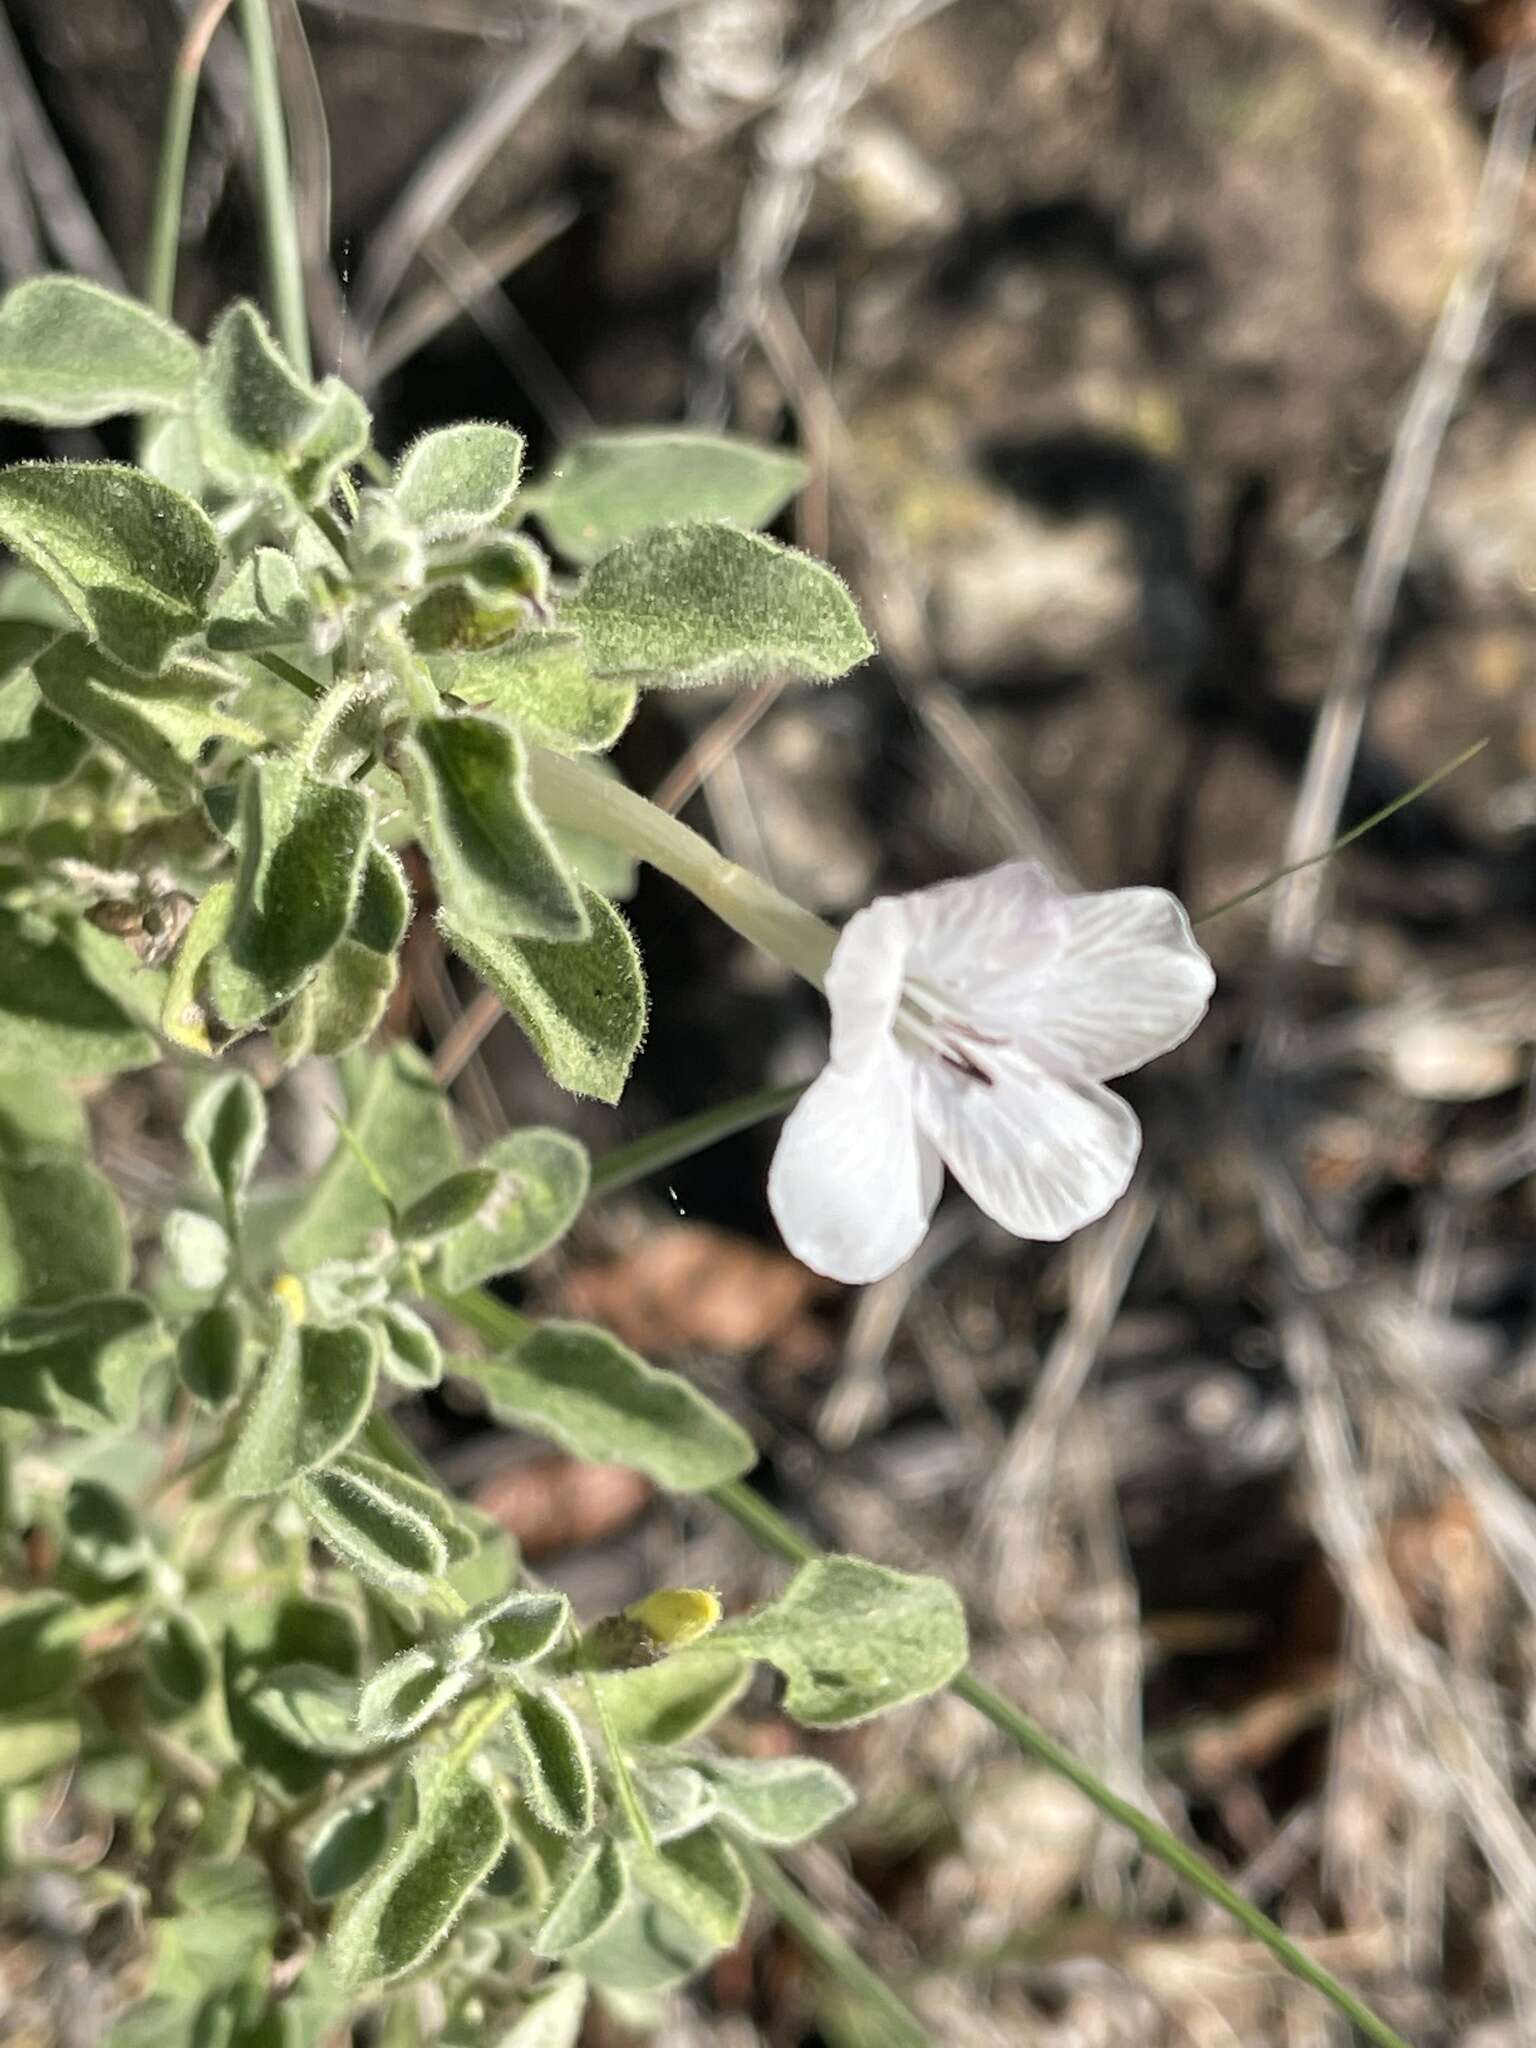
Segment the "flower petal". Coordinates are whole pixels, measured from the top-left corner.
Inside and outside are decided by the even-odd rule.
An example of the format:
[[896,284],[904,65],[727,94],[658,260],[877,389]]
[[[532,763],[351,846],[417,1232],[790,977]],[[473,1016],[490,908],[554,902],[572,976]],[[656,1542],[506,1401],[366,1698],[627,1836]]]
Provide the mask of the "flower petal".
[[910,941],[903,912],[904,898],[881,898],[853,915],[842,929],[825,977],[825,990],[831,1011],[832,1062],[850,1073],[889,1049],[890,1034],[900,997]]
[[929,1061],[919,1066],[916,1087],[917,1118],[958,1180],[983,1211],[1015,1236],[1057,1242],[1104,1214],[1126,1190],[1140,1151],[1141,1129],[1130,1107],[1107,1089],[1035,1072],[1019,1059],[990,1060],[991,1085]]
[[919,1133],[912,1111],[910,1065],[893,1046],[887,1045],[853,1075],[830,1065],[810,1087],[785,1123],[768,1176],[769,1203],[787,1247],[801,1262],[828,1277],[851,1284],[865,1284],[892,1273],[921,1243],[942,1187],[942,1167],[934,1149]]
[[899,911],[909,936],[909,978],[965,1005],[987,993],[1001,975],[1040,973],[1059,953],[1067,934],[1066,906],[1070,903],[1045,867],[1036,861],[1009,861],[982,872],[915,891],[889,902]]
[[1214,971],[1177,899],[1161,889],[1141,887],[1064,897],[1065,931],[1062,948],[1046,961],[1022,960],[976,995],[972,1015],[979,1028],[1005,1036],[1032,1062],[1055,1075],[1103,1080],[1131,1071],[1183,1041],[1204,1017],[1214,985]]

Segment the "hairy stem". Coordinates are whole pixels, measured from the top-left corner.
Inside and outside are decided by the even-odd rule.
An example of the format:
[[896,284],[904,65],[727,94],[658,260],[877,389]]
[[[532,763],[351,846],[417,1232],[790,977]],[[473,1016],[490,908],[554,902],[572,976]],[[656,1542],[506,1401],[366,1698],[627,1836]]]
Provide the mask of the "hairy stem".
[[727,859],[703,837],[637,793],[597,775],[577,761],[538,750],[530,760],[531,791],[537,806],[551,823],[585,831],[621,847],[683,885],[728,925],[820,989],[837,940],[836,930],[765,881]]

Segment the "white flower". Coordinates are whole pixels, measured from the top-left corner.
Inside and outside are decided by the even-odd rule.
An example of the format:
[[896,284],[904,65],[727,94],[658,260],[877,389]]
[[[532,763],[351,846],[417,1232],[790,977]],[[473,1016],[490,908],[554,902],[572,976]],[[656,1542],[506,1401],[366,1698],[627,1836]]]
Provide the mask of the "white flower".
[[941,1191],[944,1164],[986,1214],[1022,1238],[1059,1241],[1105,1213],[1127,1188],[1141,1146],[1140,1124],[1127,1104],[1101,1084],[1180,1044],[1202,1020],[1214,985],[1213,970],[1176,898],[1154,887],[1065,895],[1039,863],[1017,861],[904,896],[881,898],[851,918],[839,937],[824,981],[831,1010],[831,1060],[786,1121],[769,1175],[769,1201],[787,1246],[804,1264],[836,1280],[867,1284],[895,1270],[921,1244]]

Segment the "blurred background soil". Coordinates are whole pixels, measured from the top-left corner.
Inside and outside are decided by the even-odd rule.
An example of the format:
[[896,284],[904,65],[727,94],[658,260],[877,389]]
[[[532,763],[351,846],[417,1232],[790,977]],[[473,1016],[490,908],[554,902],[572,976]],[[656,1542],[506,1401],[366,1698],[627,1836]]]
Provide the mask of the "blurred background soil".
[[[1254,885],[1280,863],[1397,422],[1464,248],[1501,65],[1529,49],[1528,6],[1488,0],[844,0],[598,0],[557,17],[499,0],[331,0],[303,7],[310,75],[284,4],[287,79],[312,236],[324,232],[324,110],[333,180],[317,352],[366,384],[386,449],[465,412],[517,421],[542,459],[583,427],[691,417],[801,446],[815,473],[784,534],[832,557],[856,589],[885,652],[836,690],[649,699],[617,761],[747,864],[836,920],[879,892],[1037,853],[1082,887],[1161,882],[1201,910]],[[595,1210],[531,1290],[694,1377],[754,1431],[768,1488],[824,1542],[951,1575],[967,1595],[983,1668],[1128,1794],[1151,1802],[1422,2048],[1536,2042],[1536,1285],[1536,1128],[1528,1079],[1536,1022],[1536,213],[1528,187],[1379,659],[1338,825],[1355,824],[1478,739],[1483,753],[1333,863],[1297,958],[1272,951],[1268,897],[1203,929],[1222,981],[1197,1039],[1127,1087],[1148,1129],[1147,1167],[1115,1216],[1063,1249],[1007,1240],[952,1194],[914,1266],[858,1297],[808,1277],[778,1249],[762,1196],[772,1128],[734,1140]],[[1317,2002],[949,1700],[825,1744],[866,1796],[850,1826],[795,1864],[812,1893],[947,2042],[1049,2047],[1339,2042]],[[4,0],[0,204],[10,274],[71,253],[138,280],[178,0]],[[823,1048],[821,1008],[661,879],[643,877],[631,905],[657,1002],[649,1041],[620,1112],[559,1097],[509,1024],[486,1038],[455,1084],[471,1128],[556,1120],[602,1148],[749,1088],[810,1073]],[[776,1576],[719,1519],[496,1431],[450,1391],[413,1416],[421,1443],[591,1613],[667,1578],[750,1599]],[[879,2038],[783,1936],[758,1923],[668,2024],[669,2044],[853,2047]],[[198,120],[179,314],[194,329],[259,278],[242,58],[224,33]],[[393,1029],[440,1046],[469,1002],[421,919]],[[112,1156],[149,1175],[180,1171],[165,1107],[126,1086],[98,1108]],[[0,2027],[42,2027],[52,1937],[29,1925],[0,1962]],[[298,1173],[330,1142],[317,1096],[292,1087],[283,1140]],[[750,1739],[767,1754],[796,1740],[766,1691],[750,1703]]]

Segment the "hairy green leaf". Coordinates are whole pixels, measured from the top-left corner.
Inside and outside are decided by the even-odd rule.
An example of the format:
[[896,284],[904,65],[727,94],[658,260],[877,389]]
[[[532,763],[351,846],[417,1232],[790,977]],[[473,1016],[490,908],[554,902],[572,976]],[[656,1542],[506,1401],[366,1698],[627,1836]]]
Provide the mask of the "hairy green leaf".
[[298,1797],[322,1783],[332,1767],[328,1760],[281,1737],[250,1702],[273,1672],[296,1666],[319,1666],[344,1681],[357,1681],[362,1647],[352,1614],[331,1603],[292,1594],[267,1602],[242,1602],[230,1612],[223,1657],[225,1708],[238,1755],[266,1783],[289,1797]]
[[343,1562],[366,1581],[407,1597],[428,1597],[448,1567],[448,1548],[436,1525],[406,1493],[401,1476],[374,1464],[344,1457],[300,1483],[296,1496],[318,1535]]
[[525,751],[513,730],[494,719],[472,713],[419,720],[413,740],[400,749],[400,764],[432,864],[438,894],[448,917],[499,934],[568,941],[584,939],[590,927],[574,885],[567,877],[549,834],[527,799]]
[[238,1765],[231,1765],[220,1775],[219,1782],[207,1799],[190,1845],[192,1854],[198,1861],[214,1865],[224,1865],[234,1860],[244,1848],[255,1812],[256,1788],[246,1773]]
[[769,524],[802,486],[809,471],[799,458],[734,437],[678,428],[629,430],[584,438],[563,451],[553,472],[530,493],[530,502],[554,545],[572,562],[588,565],[616,545],[659,525],[691,520],[722,520],[747,528]]
[[433,1241],[474,1222],[498,1188],[498,1174],[493,1166],[483,1165],[459,1169],[412,1202],[401,1217],[399,1235],[404,1242]]
[[227,933],[234,912],[235,894],[233,882],[219,881],[209,886],[182,937],[168,977],[159,1026],[167,1038],[184,1049],[210,1058],[215,1053],[213,1034],[216,1027],[212,1013],[212,1000],[207,988],[209,958]]
[[690,1834],[714,1818],[719,1804],[712,1786],[692,1765],[678,1764],[649,1768],[636,1773],[635,1785],[655,1842],[665,1844]]
[[199,350],[184,333],[140,304],[80,278],[52,274],[22,282],[0,302],[0,415],[44,426],[85,426],[121,413],[180,412],[191,405],[198,372]]
[[201,456],[211,476],[235,494],[254,488],[293,494],[301,504],[315,505],[328,495],[339,470],[360,455],[368,443],[369,419],[361,400],[332,377],[313,387],[290,367],[254,306],[238,301],[219,319],[209,339],[196,404]]
[[414,442],[401,461],[394,492],[402,513],[428,543],[463,538],[493,524],[509,507],[521,480],[523,437],[508,427],[471,421],[426,434]]
[[158,1710],[168,1718],[191,1713],[201,1705],[213,1684],[214,1668],[212,1652],[203,1629],[190,1613],[169,1611],[154,1617],[144,1634],[145,1669],[151,1697]]
[[179,1381],[189,1394],[205,1406],[217,1410],[233,1400],[239,1389],[244,1348],[244,1326],[238,1306],[228,1302],[213,1304],[196,1315],[181,1332],[177,1344],[177,1372]]
[[705,1731],[738,1701],[752,1679],[752,1664],[742,1655],[714,1649],[712,1638],[710,1646],[670,1655],[656,1664],[594,1676],[591,1682],[598,1689],[617,1740],[627,1748],[675,1746]]
[[428,568],[429,589],[406,615],[406,632],[416,650],[427,655],[490,648],[524,631],[532,620],[548,617],[549,562],[534,542],[521,532],[490,535],[473,546],[438,557]]
[[666,1908],[643,1898],[633,1900],[603,1932],[583,1946],[579,1962],[581,1973],[588,1981],[613,1991],[640,1995],[667,1990],[697,1973],[716,1951],[716,1945]]
[[207,645],[216,651],[247,652],[302,642],[307,638],[313,618],[312,604],[293,559],[278,549],[260,546],[240,567],[212,606],[206,630]]
[[176,642],[199,629],[206,614],[206,597],[220,561],[215,528],[198,505],[141,471],[113,463],[26,463],[0,472],[0,538],[49,580],[83,631],[129,669],[152,675],[163,666]]
[[225,1471],[225,1488],[235,1495],[253,1497],[274,1493],[335,1458],[357,1433],[371,1405],[377,1373],[376,1350],[370,1333],[358,1323],[329,1328],[307,1325],[297,1330],[284,1314],[276,1346],[254,1384],[239,1421]]
[[72,1481],[64,1499],[63,1540],[67,1563],[82,1569],[87,1578],[109,1586],[138,1577],[151,1554],[137,1516],[119,1492],[99,1480],[78,1477]]
[[380,1370],[398,1385],[417,1391],[440,1384],[444,1367],[443,1353],[435,1333],[426,1321],[405,1305],[394,1301],[372,1312],[367,1319],[375,1331],[380,1349]]
[[517,1270],[558,1241],[579,1215],[589,1188],[590,1170],[586,1148],[563,1133],[552,1129],[526,1128],[496,1141],[483,1156],[482,1165],[494,1170],[494,1191],[475,1218],[453,1231],[440,1248],[438,1271],[445,1286],[457,1291],[467,1289],[493,1277]]
[[0,1162],[0,1310],[74,1301],[77,1297],[113,1293],[126,1285],[131,1267],[127,1229],[118,1200],[106,1180],[83,1160],[41,1159],[28,1164]]
[[222,1197],[227,1213],[237,1216],[266,1142],[268,1122],[265,1099],[251,1074],[236,1069],[211,1081],[199,1092],[186,1117],[183,1134],[208,1184]]
[[363,1734],[355,1723],[358,1689],[353,1682],[320,1665],[302,1663],[271,1669],[249,1695],[250,1708],[287,1742],[301,1750],[325,1757],[347,1757],[365,1754],[381,1744]]
[[446,1936],[473,1890],[497,1862],[508,1842],[508,1825],[499,1801],[470,1767],[450,1759],[413,1762],[417,1816],[373,1875],[344,1903],[333,1922],[326,1952],[332,1969],[343,1986],[353,1989],[399,1977],[427,1958]]
[[390,1803],[384,1796],[372,1795],[334,1811],[325,1817],[305,1853],[305,1873],[312,1898],[323,1903],[353,1888],[376,1866],[386,1847],[390,1831]]
[[724,1819],[755,1840],[774,1847],[790,1847],[811,1838],[849,1810],[857,1798],[851,1786],[831,1765],[809,1757],[751,1759],[710,1755],[697,1758],[696,1766],[715,1788]]
[[371,842],[371,800],[364,790],[319,781],[292,757],[265,757],[247,762],[242,779],[239,820],[240,862],[233,915],[227,936],[211,960],[211,989],[221,1017],[234,1028],[250,1027],[297,992],[349,928]]
[[130,1014],[87,973],[68,937],[33,918],[0,905],[0,957],[5,971],[0,976],[0,1072],[82,1075],[111,1073],[145,1066],[156,1058],[155,1040],[135,1023]]
[[80,1099],[57,1077],[45,1072],[24,1074],[0,1072],[0,1157],[21,1165],[42,1156],[80,1155],[88,1143],[88,1127]]
[[742,1931],[752,1895],[747,1876],[730,1844],[717,1829],[707,1826],[675,1842],[661,1846],[654,1855],[638,1853],[633,1858],[633,1875],[638,1886],[716,1950],[732,1946]]
[[527,1804],[540,1824],[564,1836],[581,1836],[590,1831],[594,1822],[594,1784],[591,1757],[574,1713],[559,1695],[551,1691],[517,1688],[506,1726],[519,1762],[520,1786]]
[[928,1695],[944,1686],[965,1664],[968,1645],[963,1611],[954,1590],[938,1578],[905,1574],[855,1558],[834,1556],[804,1565],[778,1600],[717,1629],[711,1643],[762,1658],[776,1666],[786,1678],[785,1711],[807,1726],[839,1726],[861,1721]]
[[557,1976],[541,1985],[519,2019],[496,2043],[496,2048],[578,2048],[587,2002],[587,1986],[583,1977],[574,1973]]
[[148,1303],[134,1295],[111,1295],[51,1307],[23,1309],[0,1319],[0,1406],[54,1419],[82,1431],[121,1428],[131,1423],[136,1413],[142,1376],[164,1349],[164,1335]]
[[155,1974],[156,1991],[181,2000],[201,2001],[213,1991],[235,1987],[251,1972],[260,1956],[269,1951],[278,1926],[278,1913],[268,1876],[254,1860],[243,1859],[222,1866],[185,1869],[172,1884],[172,1911],[154,1924],[158,1935]]
[[494,1361],[455,1360],[454,1369],[481,1384],[498,1419],[548,1437],[582,1459],[628,1464],[672,1491],[704,1490],[750,1469],[757,1455],[746,1433],[680,1376],[650,1367],[609,1333],[592,1325],[551,1321],[538,1325],[514,1351]]
[[[0,697],[0,790],[40,790],[57,786],[72,777],[90,751],[89,736],[44,704],[34,678],[27,675],[18,678]],[[9,825],[19,821],[16,811],[0,809],[0,824]],[[50,645],[57,636],[50,632],[46,639]]]
[[54,1590],[22,1594],[0,1605],[0,1712],[9,1713],[55,1699],[72,1687],[82,1664],[78,1641],[60,1625],[75,1612],[74,1602]]
[[631,684],[600,679],[591,672],[579,634],[559,631],[523,632],[488,649],[434,656],[429,666],[439,690],[504,716],[536,743],[567,754],[603,750],[613,745],[633,716],[637,693]]
[[453,1638],[463,1655],[473,1655],[496,1676],[505,1676],[522,1667],[538,1662],[557,1646],[570,1621],[570,1605],[567,1596],[554,1592],[514,1590],[470,1610]]
[[543,1918],[530,1944],[535,1955],[554,1960],[601,1933],[625,1906],[630,1892],[625,1862],[612,1838],[604,1835],[591,1842],[574,1846],[554,1885]]
[[867,658],[874,649],[846,589],[830,569],[808,556],[730,525],[699,523],[657,527],[599,559],[561,615],[581,631],[596,674],[680,687],[773,679],[834,680]]
[[439,921],[445,940],[472,967],[518,1019],[554,1080],[572,1092],[612,1103],[619,1099],[644,1032],[647,1012],[645,984],[638,951],[625,921],[607,900],[583,886],[582,893],[592,934],[585,941],[560,943],[516,938],[442,914]]
[[401,1741],[417,1731],[468,1687],[475,1675],[471,1667],[450,1664],[445,1666],[430,1648],[411,1645],[376,1671],[361,1688],[356,1705],[356,1725],[359,1737],[372,1745]]
[[[362,1079],[349,1120],[356,1147],[366,1156],[396,1204],[404,1207],[459,1163],[459,1144],[450,1111],[425,1059],[409,1045],[399,1045],[360,1066]],[[339,1141],[283,1240],[284,1255],[299,1272],[329,1258],[353,1256],[390,1223],[389,1209],[351,1146]]]
[[58,639],[36,665],[34,673],[42,699],[52,711],[119,756],[148,781],[165,801],[181,805],[199,791],[198,759],[206,743],[217,738],[233,739],[247,746],[261,742],[261,732],[219,708],[218,700],[238,685],[238,679],[191,663],[174,662],[155,677],[137,676],[74,634]]

